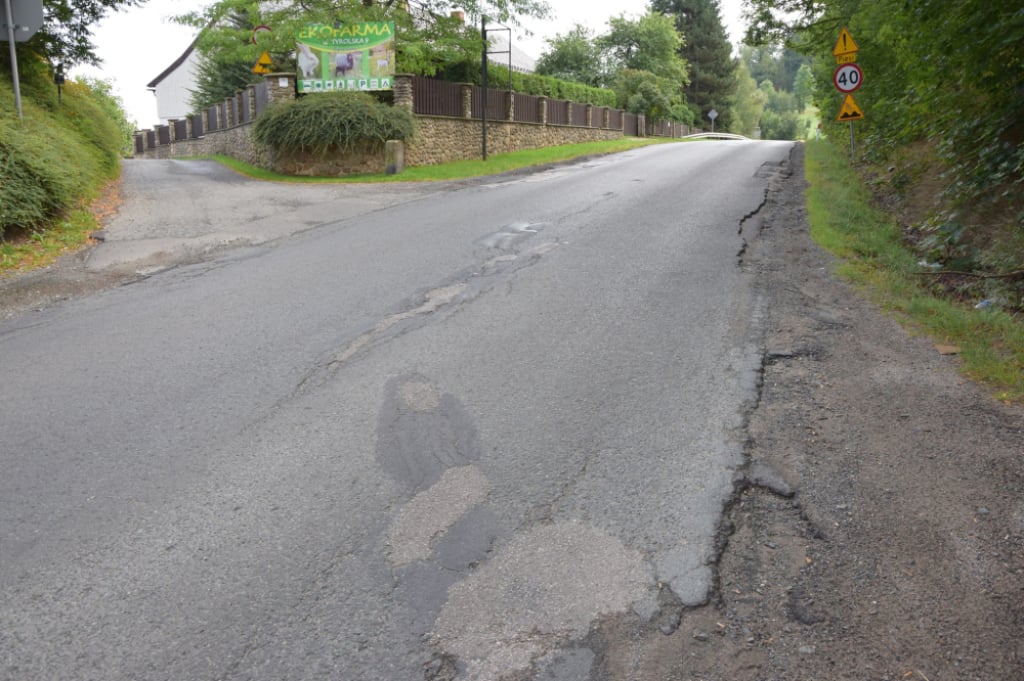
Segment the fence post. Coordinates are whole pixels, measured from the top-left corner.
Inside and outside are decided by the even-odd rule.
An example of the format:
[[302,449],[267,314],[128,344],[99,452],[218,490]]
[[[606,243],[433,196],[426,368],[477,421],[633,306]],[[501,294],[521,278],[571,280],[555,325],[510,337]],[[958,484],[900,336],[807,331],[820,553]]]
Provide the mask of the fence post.
[[244,99],[246,103],[246,107],[248,114],[248,120],[251,121],[255,119],[256,111],[256,91],[255,86],[251,85],[246,88],[246,95]]
[[[472,119],[472,85],[463,83],[461,87],[462,117],[466,119]],[[486,102],[484,102],[484,106],[486,107]]]
[[506,114],[505,120],[510,121],[514,121],[514,115],[515,99],[514,94],[511,90],[506,92],[505,112]]
[[405,108],[408,112],[413,113],[415,108],[415,95],[413,81],[413,76],[410,74],[395,74],[393,81],[393,96],[394,106],[398,108]]
[[604,130],[610,128],[610,109],[607,107],[603,107],[602,118],[602,124],[601,126]]
[[538,98],[538,107],[540,122],[541,124],[546,126],[548,121],[547,112],[547,107],[548,99],[542,96]]
[[168,136],[170,145],[177,141],[176,130],[176,123],[178,119],[171,118],[173,119],[168,119],[169,134]]
[[586,104],[585,113],[586,125],[588,128],[593,127],[593,104]]

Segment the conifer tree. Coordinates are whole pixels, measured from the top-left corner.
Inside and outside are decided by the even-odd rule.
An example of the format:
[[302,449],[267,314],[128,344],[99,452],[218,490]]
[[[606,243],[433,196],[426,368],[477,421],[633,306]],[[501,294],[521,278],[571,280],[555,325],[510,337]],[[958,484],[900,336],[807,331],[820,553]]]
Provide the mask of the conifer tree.
[[736,88],[735,63],[732,57],[732,50],[722,22],[718,0],[652,0],[652,10],[672,15],[677,28],[684,38],[679,53],[690,66],[690,81],[684,90],[688,103],[699,110],[702,122],[708,124],[707,113],[714,108],[720,113],[715,128],[728,129],[730,125],[729,118],[733,96]]

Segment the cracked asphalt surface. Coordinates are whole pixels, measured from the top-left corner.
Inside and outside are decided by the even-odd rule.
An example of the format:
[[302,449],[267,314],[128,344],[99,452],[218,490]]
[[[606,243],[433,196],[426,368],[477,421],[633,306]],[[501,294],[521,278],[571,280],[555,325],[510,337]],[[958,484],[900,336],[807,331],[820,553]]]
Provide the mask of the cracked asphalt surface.
[[[168,162],[177,179],[198,192],[161,226],[151,182],[108,226],[105,243],[46,272],[2,283],[5,429],[14,445],[4,456],[2,678],[37,678],[736,679],[1013,679],[1021,672],[1022,598],[1021,409],[993,402],[923,339],[910,337],[829,275],[830,263],[808,239],[802,204],[800,149],[788,145],[712,143],[599,159],[525,175],[435,186],[381,188],[285,187],[262,212],[246,182],[227,207],[210,204],[209,181],[240,182],[215,166]],[[685,153],[695,157],[664,190],[642,168],[678,162]],[[97,335],[71,349],[62,329],[70,322]],[[90,396],[75,408],[52,401],[79,386]],[[117,377],[109,390],[95,378],[108,370]],[[72,429],[46,431],[58,419]]]

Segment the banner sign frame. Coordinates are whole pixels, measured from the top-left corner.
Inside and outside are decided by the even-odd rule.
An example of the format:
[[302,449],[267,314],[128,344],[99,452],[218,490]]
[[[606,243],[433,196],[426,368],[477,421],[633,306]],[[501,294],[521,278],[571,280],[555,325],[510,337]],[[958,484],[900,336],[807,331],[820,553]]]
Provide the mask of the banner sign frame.
[[392,90],[395,72],[395,22],[365,22],[336,26],[324,24],[308,24],[297,32],[296,45],[298,67],[297,78],[297,92],[302,93],[344,90],[371,91]]

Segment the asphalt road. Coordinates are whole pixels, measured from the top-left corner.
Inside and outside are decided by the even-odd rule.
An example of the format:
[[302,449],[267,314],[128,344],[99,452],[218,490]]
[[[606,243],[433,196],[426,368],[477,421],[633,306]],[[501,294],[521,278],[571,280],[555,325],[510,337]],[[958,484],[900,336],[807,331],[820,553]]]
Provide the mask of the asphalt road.
[[762,353],[761,304],[738,258],[766,195],[769,173],[789,154],[790,143],[710,142],[651,147],[540,172],[458,184],[307,188],[249,183],[204,162],[150,162],[144,174],[187,185],[201,175],[205,194],[160,193],[127,182],[127,204],[89,264],[159,272],[131,285],[0,322],[0,677],[7,679],[497,679],[512,672],[522,678],[587,679],[597,672],[602,624],[620,617],[652,620],[708,597],[717,526],[743,460],[744,420],[755,397]]

